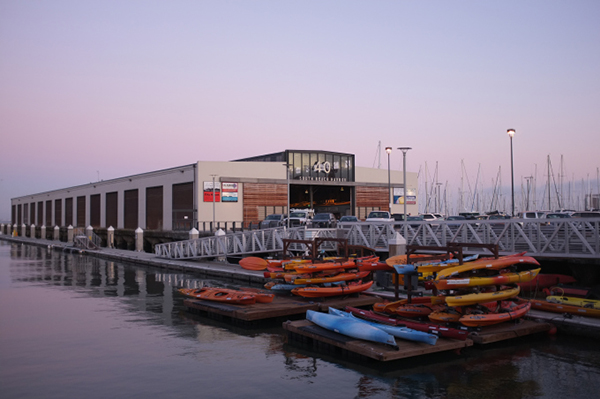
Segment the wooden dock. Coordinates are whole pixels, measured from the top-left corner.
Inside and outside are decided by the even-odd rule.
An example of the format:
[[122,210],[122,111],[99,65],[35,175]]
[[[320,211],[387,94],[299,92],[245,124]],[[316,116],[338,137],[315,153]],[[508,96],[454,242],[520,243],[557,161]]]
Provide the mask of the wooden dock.
[[375,296],[361,295],[351,295],[343,297],[334,297],[318,300],[294,296],[276,296],[271,303],[258,303],[251,305],[236,305],[224,303],[191,299],[184,300],[184,305],[189,312],[202,313],[221,318],[230,318],[233,322],[248,323],[285,318],[296,318],[305,317],[307,310],[311,310],[327,312],[330,306],[342,310],[345,306],[360,307],[370,306],[381,300]]
[[550,323],[527,320],[522,320],[518,323],[505,323],[485,328],[470,334],[468,339],[463,341],[440,337],[435,345],[397,339],[399,350],[395,350],[388,345],[369,342],[345,336],[341,334],[327,330],[307,320],[299,320],[297,321],[288,321],[283,324],[283,328],[288,332],[288,336],[291,342],[296,341],[309,346],[316,350],[336,348],[335,352],[345,355],[350,354],[359,357],[365,357],[384,362],[451,351],[457,351],[475,344],[484,345],[548,331],[553,327]]
[[503,341],[534,334],[550,331],[553,326],[552,324],[545,322],[541,322],[525,319],[520,319],[516,322],[506,322],[499,324],[482,328],[480,331],[470,333],[469,338],[476,344],[481,345],[490,344],[496,342]]
[[397,339],[396,342],[400,349],[396,350],[388,345],[370,342],[346,336],[323,328],[307,320],[300,320],[296,321],[288,321],[283,324],[284,329],[288,332],[288,336],[291,341],[299,341],[309,345],[318,350],[325,345],[335,347],[347,352],[384,362],[442,352],[462,349],[473,345],[473,341],[469,339],[463,341],[444,338],[439,338],[435,345]]

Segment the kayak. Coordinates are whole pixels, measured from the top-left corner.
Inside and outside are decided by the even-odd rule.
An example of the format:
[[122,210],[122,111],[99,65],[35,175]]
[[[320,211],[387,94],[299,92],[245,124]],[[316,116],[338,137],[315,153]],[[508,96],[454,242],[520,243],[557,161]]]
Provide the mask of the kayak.
[[306,319],[319,326],[326,329],[340,334],[359,339],[386,344],[398,348],[394,336],[380,329],[359,321],[344,317],[324,313],[311,310],[306,310]]
[[273,292],[282,293],[290,293],[293,289],[305,287],[306,286],[291,284],[279,283],[271,281],[272,282],[265,283],[264,288],[269,290]]
[[262,258],[251,256],[243,258],[239,261],[239,265],[243,268],[247,270],[266,270],[269,265],[268,261]]
[[537,276],[541,269],[542,268],[530,270],[517,273],[505,273],[494,276],[484,277],[460,278],[452,278],[440,280],[434,280],[433,283],[438,290],[448,290],[469,287],[496,285],[503,285],[521,282],[528,282]]
[[452,308],[445,308],[445,309],[432,312],[428,316],[429,320],[436,322],[443,323],[453,323],[458,322],[463,315],[464,314],[460,313]]
[[[392,302],[385,302],[377,303],[373,305],[373,310],[377,312],[390,314],[394,314],[397,308],[402,305],[409,304],[408,299],[407,298]],[[421,297],[415,297],[411,298],[411,304],[423,304],[427,305],[444,304],[445,302],[445,297],[441,296],[425,296]]]
[[294,276],[290,278],[287,277],[285,278],[286,282],[296,284],[316,284],[325,283],[354,280],[363,278],[368,276],[371,272],[360,272],[356,273],[340,273],[332,276],[328,276],[307,278],[298,277]]
[[348,318],[365,323],[372,326],[380,329],[394,336],[394,337],[417,342],[422,342],[431,345],[435,345],[437,341],[438,337],[435,335],[415,330],[407,327],[393,326],[373,322],[358,318],[354,316],[350,312],[346,312],[330,307],[328,308],[329,314],[331,314]]
[[431,323],[385,316],[372,311],[355,308],[346,306],[345,310],[360,318],[362,318],[383,324],[405,326],[416,330],[433,334],[443,337],[461,340],[466,340],[468,336],[469,332],[465,330],[462,330]]
[[181,289],[177,290],[184,295],[192,298],[211,301],[242,305],[247,305],[256,303],[256,297],[253,295],[239,291],[221,288],[203,287],[201,288]]
[[446,296],[446,303],[450,306],[465,306],[478,304],[495,301],[505,300],[516,296],[519,294],[520,290],[518,286],[503,290],[491,292],[475,293],[457,296]]
[[516,301],[501,301],[499,305],[499,310],[495,312],[483,313],[478,314],[473,313],[462,316],[458,321],[462,324],[469,327],[481,327],[498,324],[504,322],[521,318],[527,314],[531,307],[531,302],[520,299]]
[[327,271],[329,270],[342,268],[344,269],[357,267],[355,260],[349,260],[345,261],[342,261],[318,263],[299,264],[294,267],[297,273],[313,273]]
[[531,307],[535,309],[557,313],[565,313],[575,315],[585,316],[590,317],[600,318],[600,310],[592,308],[586,308],[578,306],[571,305],[567,305],[560,303],[553,302],[549,302],[545,300],[538,300],[532,299],[528,301],[531,303]]
[[524,256],[508,256],[495,259],[486,259],[473,261],[463,265],[445,269],[438,272],[436,280],[438,280],[451,278],[459,276],[464,273],[472,272],[478,270],[499,270],[518,264],[531,264],[539,266],[539,262],[532,257]]
[[434,305],[421,303],[407,303],[399,306],[395,309],[395,313],[401,316],[410,318],[419,317],[427,317],[433,312],[437,311],[441,311],[445,306],[441,304]]
[[559,303],[567,305],[577,306],[585,308],[600,309],[600,300],[580,298],[576,297],[554,296],[546,296],[546,301],[550,302]]
[[533,291],[537,289],[541,289],[550,287],[559,284],[568,284],[575,283],[576,279],[571,276],[559,274],[539,274],[536,278],[531,281],[527,283],[518,283],[522,291]]
[[315,298],[324,297],[344,295],[359,293],[366,290],[372,286],[374,282],[371,281],[366,283],[351,283],[347,285],[343,285],[328,287],[317,287],[309,286],[300,288],[296,288],[291,291],[293,294],[305,297]]

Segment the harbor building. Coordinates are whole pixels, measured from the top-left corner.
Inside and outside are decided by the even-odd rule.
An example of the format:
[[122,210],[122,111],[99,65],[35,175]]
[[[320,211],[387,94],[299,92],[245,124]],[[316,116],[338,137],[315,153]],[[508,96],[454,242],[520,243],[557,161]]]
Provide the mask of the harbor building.
[[68,226],[81,227],[152,230],[157,231],[188,231],[194,227],[201,231],[213,223],[236,223],[240,226],[258,222],[273,213],[287,214],[288,208],[309,208],[317,212],[331,212],[338,218],[344,215],[354,215],[363,220],[371,210],[389,210],[393,213],[403,214],[405,200],[408,214],[418,214],[417,173],[406,172],[406,185],[403,179],[404,171],[360,167],[356,167],[354,154],[323,151],[286,150],[281,152],[230,161],[201,161],[191,164],[19,197],[11,199],[11,224],[30,225],[64,228]]

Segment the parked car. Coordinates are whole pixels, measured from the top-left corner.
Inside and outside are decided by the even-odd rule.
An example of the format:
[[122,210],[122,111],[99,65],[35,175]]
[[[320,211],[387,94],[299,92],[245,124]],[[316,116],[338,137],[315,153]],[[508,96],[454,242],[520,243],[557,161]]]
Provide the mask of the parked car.
[[463,212],[459,213],[460,216],[464,216],[467,220],[474,220],[478,218],[478,216],[480,216],[479,212]]
[[545,214],[545,212],[539,211],[529,211],[525,212],[521,212],[518,214],[518,218],[527,219],[537,219],[544,218]]
[[393,221],[403,221],[404,219],[404,214],[402,213],[395,213],[391,215],[393,216],[391,217],[395,220]]
[[[425,219],[420,215],[418,216],[407,216],[407,222],[416,221],[422,222]],[[414,228],[418,228],[420,224],[409,224],[410,226]]]
[[335,216],[331,213],[318,213],[314,215],[311,224],[312,228],[331,228],[336,227],[337,222]]
[[394,221],[389,211],[371,211],[366,219],[367,222],[389,222]]
[[268,228],[272,228],[281,226],[285,225],[286,215],[282,214],[269,214],[264,220],[260,222],[260,227],[261,229]]
[[356,216],[350,215],[344,215],[346,216],[342,216],[339,220],[340,223],[347,222],[359,222],[358,218]]
[[574,212],[571,216],[571,217],[576,218],[595,218],[600,217],[600,212],[584,211],[580,212]]
[[545,216],[546,219],[554,219],[571,218],[571,214],[570,213],[562,212],[556,212],[554,213],[547,213]]
[[464,216],[457,215],[455,216],[449,216],[445,219],[448,221],[452,221],[467,220]]
[[311,220],[314,214],[314,210],[310,209],[292,209],[290,213],[290,226],[294,227],[295,226],[304,226],[310,224],[310,220]]
[[436,215],[432,213],[424,213],[419,216],[422,216],[425,221],[431,221],[436,220],[438,219]]

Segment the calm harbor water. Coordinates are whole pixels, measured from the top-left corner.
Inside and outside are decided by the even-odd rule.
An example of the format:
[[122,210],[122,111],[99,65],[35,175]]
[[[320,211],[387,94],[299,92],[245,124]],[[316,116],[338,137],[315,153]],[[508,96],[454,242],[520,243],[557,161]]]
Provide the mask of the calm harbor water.
[[470,348],[462,353],[406,360],[392,365],[376,366],[344,361],[287,344],[283,330],[278,326],[260,329],[245,329],[188,314],[182,306],[183,298],[176,292],[177,288],[202,284],[201,278],[133,265],[117,263],[80,255],[65,254],[36,247],[0,241],[0,394],[1,398],[197,398],[404,398],[591,398],[600,391],[600,343],[589,339],[543,335],[484,348]]

